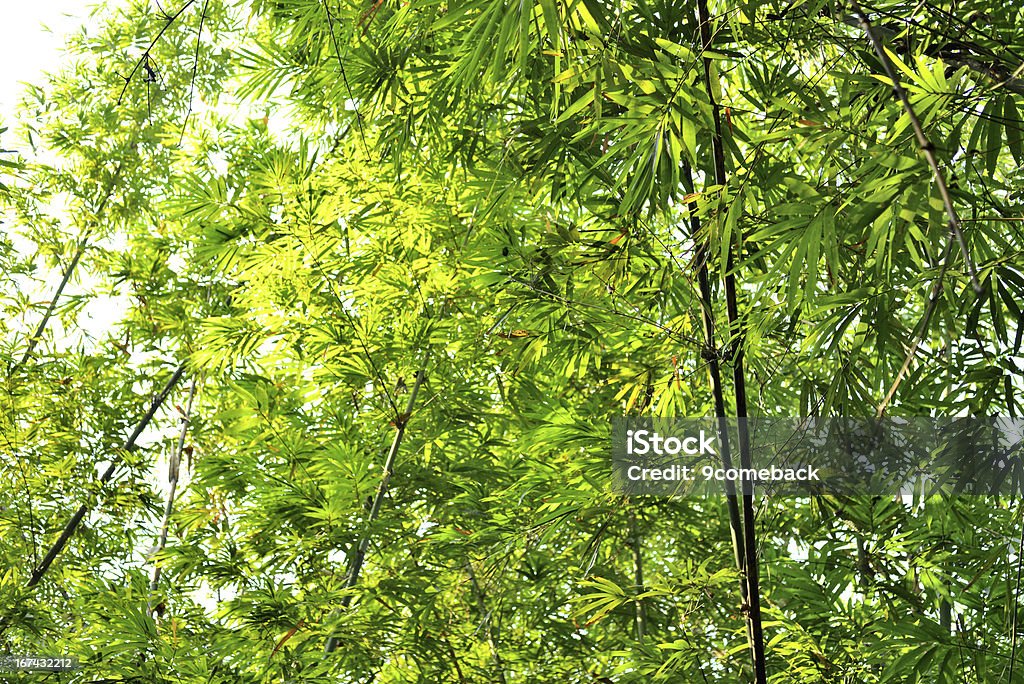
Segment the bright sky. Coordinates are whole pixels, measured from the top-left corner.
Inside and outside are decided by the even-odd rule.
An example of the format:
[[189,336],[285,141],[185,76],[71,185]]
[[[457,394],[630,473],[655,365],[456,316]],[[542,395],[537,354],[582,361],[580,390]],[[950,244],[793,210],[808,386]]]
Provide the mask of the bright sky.
[[[91,2],[79,0],[36,0],[32,2],[17,2],[7,0],[4,4],[0,21],[0,127],[9,128],[0,139],[0,148],[24,151],[26,145],[17,138],[20,120],[16,108],[26,82],[41,83],[43,72],[59,70],[64,54],[65,36],[78,28]],[[18,237],[19,230],[11,230],[6,223],[5,228],[18,249],[23,251],[31,249],[31,245]],[[37,283],[37,294],[44,298],[50,290],[49,283]],[[33,325],[38,312],[33,312],[23,323],[27,326]],[[55,270],[47,280],[59,281],[61,273]],[[28,279],[21,279],[20,285],[23,289],[32,286]]]
[[[26,82],[41,83],[43,73],[57,71],[64,57],[65,36],[77,29],[91,4],[90,0],[39,0],[25,2],[6,0],[3,5],[0,23],[0,126],[9,130],[0,137],[0,148],[25,152],[25,144],[18,139],[19,119],[16,107]],[[57,270],[43,268],[44,281],[34,283],[28,278],[19,278],[19,287],[43,300],[53,288],[47,281],[58,282],[62,273]],[[31,253],[32,245],[20,237],[16,226],[5,221],[3,229],[21,252]],[[39,311],[33,311],[21,322],[26,330],[36,324]]]
[[14,108],[22,87],[19,83],[35,81],[43,71],[57,70],[63,55],[64,35],[75,30],[88,13],[88,9],[94,2],[79,0],[38,0],[26,2],[8,0],[3,5],[0,23],[0,115],[5,125],[12,129],[16,127]]

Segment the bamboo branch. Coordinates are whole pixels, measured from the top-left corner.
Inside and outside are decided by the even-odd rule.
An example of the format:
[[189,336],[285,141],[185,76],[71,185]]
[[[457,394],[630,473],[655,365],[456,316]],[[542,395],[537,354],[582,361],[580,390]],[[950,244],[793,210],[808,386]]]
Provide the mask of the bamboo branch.
[[450,640],[447,636],[442,634],[441,639],[446,646],[459,682],[462,684],[466,684],[467,680],[463,672],[456,653]]
[[[88,504],[82,504],[65,526],[61,534],[48,551],[45,557],[34,569],[25,587],[29,591],[38,584],[66,545],[84,518],[89,509]],[[155,395],[150,406],[123,447],[125,451],[135,450],[136,441],[148,425],[155,414],[184,373],[184,364],[176,369],[159,394]],[[114,455],[110,464],[98,481],[101,488],[111,479],[119,461]],[[0,636],[4,633],[11,623],[11,614],[0,617]]]
[[511,280],[527,288],[532,292],[560,303],[569,308],[574,306],[578,309],[587,308],[603,314],[616,316],[647,325],[662,332],[668,337],[682,343],[697,343],[697,340],[682,334],[669,327],[649,318],[636,314],[632,314],[612,308],[605,307],[587,302],[577,301],[539,287],[535,284],[523,279],[512,277]]
[[198,67],[199,52],[200,48],[202,31],[207,15],[209,0],[205,0],[201,13],[194,56],[194,62],[191,76],[188,107],[182,125],[178,146],[181,146],[189,118],[193,109],[193,100]]
[[948,227],[957,242],[976,293],[980,294],[982,290],[976,271],[961,230],[960,220],[952,201],[945,179],[934,152],[935,148],[925,135],[922,124],[916,114],[880,39],[875,32],[868,18],[857,1],[853,0],[852,7],[859,18],[862,27],[877,54],[885,72],[892,84],[892,89],[902,105],[911,123],[919,147],[932,171],[934,179],[948,216]]
[[934,147],[925,135],[923,128],[896,73],[891,61],[867,16],[855,0],[851,6],[860,19],[860,24],[876,52],[895,93],[911,122],[919,148],[923,153],[930,167],[948,216],[951,239],[945,248],[939,273],[933,283],[920,329],[913,342],[898,373],[876,413],[876,417],[881,418],[909,368],[911,362],[926,334],[942,290],[942,282],[948,267],[952,240],[956,241],[964,259],[975,293],[981,293],[981,288],[960,227],[961,223],[952,201],[945,180],[934,153]]
[[[371,539],[371,527],[378,517],[394,468],[396,457],[403,440],[408,422],[414,408],[417,395],[426,377],[426,359],[423,368],[417,372],[415,381],[411,389],[405,412],[397,416],[395,420],[396,433],[384,463],[382,475],[368,513],[365,531],[350,562],[344,585],[344,590],[350,590],[357,585],[361,571]],[[330,635],[325,644],[325,653],[330,653],[337,649],[338,638]],[[352,594],[348,593],[342,600],[342,607],[347,608],[351,602]]]
[[[71,277],[76,269],[85,250],[92,232],[92,226],[84,232],[74,255],[49,303],[47,310],[29,341],[28,346],[21,360],[11,367],[8,374],[12,375],[20,369],[27,362],[46,328]],[[94,215],[98,217],[103,212],[113,193],[121,177],[124,166],[123,157],[119,162],[98,204]],[[137,129],[128,145],[129,149],[134,147],[138,134]]]
[[629,536],[628,544],[632,552],[634,568],[634,590],[637,596],[634,600],[636,636],[638,642],[643,643],[646,631],[646,616],[643,602],[638,596],[644,592],[643,558],[642,551],[642,540],[634,511],[630,509],[628,513],[629,528],[628,532]]
[[[42,561],[34,570],[26,587],[32,588],[40,581],[56,558],[61,552],[82,521],[89,508],[87,504],[82,504],[66,525],[60,536],[52,546]],[[183,375],[185,366],[181,365],[176,369],[159,394],[154,397],[149,408],[125,443],[123,450],[129,452],[135,449],[137,440],[148,425],[157,411],[162,405],[171,391]],[[100,486],[104,485],[111,479],[116,468],[119,464],[119,459],[114,455],[110,464],[99,479]]]
[[127,77],[121,77],[125,82],[117,100],[117,104],[120,105],[129,86],[132,80],[142,65],[147,64],[152,50],[163,35],[170,27],[181,15],[186,9],[196,2],[196,0],[188,0],[177,11],[175,14],[167,18],[165,23],[158,32],[137,62]]
[[[1024,70],[1024,63],[1014,69],[1004,63],[992,50],[965,40],[966,32],[972,30],[989,41],[999,44],[1000,51],[1019,59],[1024,59],[1020,53],[988,31],[981,30],[933,4],[929,5],[929,9],[961,25],[955,34],[929,26],[899,13],[865,3],[868,10],[903,24],[905,29],[883,24],[872,24],[884,42],[887,38],[898,40],[900,35],[911,27],[943,40],[938,40],[925,51],[927,55],[940,57],[947,63],[968,68],[984,79],[993,81],[990,92],[1001,88],[1024,95],[1024,81],[1020,77]],[[843,16],[841,20],[845,24],[856,27],[861,25],[860,17]]]
[[28,361],[47,326],[49,321],[53,314],[61,297],[85,250],[86,242],[81,241],[64,273],[63,277],[56,290],[50,299],[47,309],[30,339],[27,347],[20,361],[11,368],[10,374],[14,374]]
[[[761,612],[753,492],[743,491],[744,572],[747,588],[745,610],[752,652],[756,684],[767,684],[767,673]],[[739,317],[734,264],[735,253],[730,244],[724,278],[728,320],[730,329],[730,346],[734,351],[732,361],[741,468],[753,468],[747,424],[747,403],[744,368],[744,334],[742,322]],[[727,183],[720,106],[715,97],[711,73],[712,59],[705,56],[703,60],[705,88],[712,108],[714,131],[712,143],[716,184],[724,188]],[[707,51],[712,47],[711,20],[707,0],[698,0],[697,7],[702,50]]]
[[499,652],[496,638],[493,631],[492,620],[486,606],[486,597],[476,577],[471,561],[467,561],[466,566],[472,589],[477,605],[477,611],[486,626],[487,643],[490,649],[493,662],[496,669],[496,676],[499,684],[506,684],[505,667]]
[[936,309],[943,286],[943,282],[952,251],[953,237],[950,236],[943,253],[939,272],[933,282],[923,318],[919,326],[919,332],[915,337],[901,367],[883,400],[876,411],[876,419],[881,419],[902,381],[916,353],[926,334],[932,317]]
[[[166,497],[164,511],[159,536],[154,551],[154,555],[159,554],[166,546],[175,495],[179,477],[180,463],[186,437],[191,421],[191,413],[196,390],[196,382],[193,377],[182,420],[182,424],[177,442],[170,456],[168,471],[169,490]],[[150,586],[150,591],[155,592],[159,585],[161,571],[160,562],[156,561],[153,568]],[[150,606],[150,615],[154,612]]]

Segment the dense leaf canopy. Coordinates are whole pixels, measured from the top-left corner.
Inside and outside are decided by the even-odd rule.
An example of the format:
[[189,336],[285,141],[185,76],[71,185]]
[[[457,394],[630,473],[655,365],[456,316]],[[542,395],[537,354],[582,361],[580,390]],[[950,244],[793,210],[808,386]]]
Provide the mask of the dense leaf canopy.
[[[72,41],[64,70],[26,91],[17,126],[2,132],[5,210],[0,267],[6,275],[0,320],[0,641],[7,652],[76,656],[82,667],[46,682],[738,682],[754,678],[726,499],[624,497],[609,488],[610,419],[619,416],[708,416],[1019,415],[1024,225],[1024,10],[1015,2],[748,3],[576,0],[176,0],[110,0]],[[760,609],[771,682],[1024,682],[1019,617],[1021,505],[1008,498],[820,497],[755,499]]]

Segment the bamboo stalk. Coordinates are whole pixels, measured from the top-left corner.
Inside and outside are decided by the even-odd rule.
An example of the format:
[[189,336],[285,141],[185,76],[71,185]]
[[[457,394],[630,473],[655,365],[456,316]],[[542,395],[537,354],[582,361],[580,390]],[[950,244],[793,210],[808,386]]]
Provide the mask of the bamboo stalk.
[[[83,502],[68,522],[41,562],[35,567],[25,588],[30,591],[40,582],[73,535],[89,510],[89,505]],[[125,451],[135,450],[136,441],[151,421],[157,411],[163,404],[173,388],[177,385],[184,372],[184,363],[176,369],[159,394],[154,397],[150,406],[123,447]],[[118,464],[118,460],[115,456],[108,467],[98,480],[101,487],[111,479]],[[7,615],[0,618],[0,636],[10,627],[11,616]]]
[[[353,589],[358,582],[371,539],[371,533],[369,529],[378,517],[394,468],[396,457],[403,440],[408,422],[414,408],[416,398],[426,376],[425,368],[417,372],[416,379],[411,389],[405,412],[395,418],[396,433],[384,463],[382,475],[369,511],[366,523],[367,529],[359,543],[350,562],[344,585],[345,590]],[[332,653],[338,647],[338,638],[332,635],[325,642],[325,653]],[[342,607],[347,608],[351,602],[352,594],[347,594],[342,600]],[[333,615],[337,615],[339,611],[335,611]]]
[[[644,592],[643,558],[642,551],[642,538],[637,523],[635,512],[631,508],[628,513],[629,529],[629,543],[632,553],[634,568],[634,590],[638,596]],[[634,598],[634,605],[635,612],[634,617],[637,642],[643,643],[646,632],[646,616],[643,601],[639,598]]]
[[[89,509],[88,505],[83,503],[66,525],[60,536],[52,546],[42,561],[34,570],[26,586],[30,588],[35,586],[42,578],[75,532]],[[136,446],[136,441],[148,425],[157,411],[162,405],[171,391],[183,375],[185,367],[182,365],[177,368],[160,393],[154,397],[149,408],[123,447],[124,451],[133,451]],[[119,461],[115,456],[108,467],[99,479],[99,485],[104,485],[111,479]]]
[[875,32],[868,18],[857,1],[853,0],[852,8],[859,18],[862,27],[892,84],[893,92],[901,102],[902,106],[910,121],[919,147],[931,169],[938,190],[948,216],[948,226],[960,249],[975,292],[980,294],[982,290],[961,229],[961,223],[952,201],[944,175],[935,156],[934,147],[925,134],[921,123],[897,75],[880,39]]
[[[767,678],[764,637],[762,625],[757,553],[756,517],[753,505],[753,493],[744,491],[742,499],[744,549],[744,571],[747,589],[745,609],[752,651],[755,679],[758,684],[766,684]],[[744,364],[743,324],[739,316],[734,264],[735,252],[729,244],[724,280],[730,336],[729,348],[733,350],[732,363],[741,468],[753,468],[747,421],[748,416]],[[714,131],[712,143],[716,184],[724,188],[727,183],[720,108],[712,83],[710,58],[704,57],[704,81],[712,112]],[[710,14],[706,0],[698,0],[697,5],[702,51],[710,49],[712,42]]]
[[[698,265],[698,284],[701,298],[702,320],[705,347],[703,355],[707,363],[717,421],[717,435],[720,446],[720,457],[723,469],[728,470],[733,467],[720,364],[715,341],[715,327],[713,315],[714,302],[710,284],[707,262],[711,245],[706,241],[697,245],[696,258]],[[745,550],[740,508],[734,482],[727,479],[724,483],[735,563],[739,572],[745,573]],[[691,233],[695,238],[701,230],[695,201],[688,205]],[[691,169],[687,163],[683,165],[683,177],[692,192],[694,186]],[[747,604],[747,586],[744,578],[740,580],[741,602]],[[748,638],[753,653],[752,638],[748,630]]]
[[[169,530],[170,521],[173,511],[173,506],[179,477],[180,461],[191,420],[191,413],[196,390],[196,382],[193,377],[186,404],[178,439],[171,455],[168,471],[169,488],[166,498],[161,527],[154,554],[158,554],[165,548]],[[154,562],[149,591],[154,592],[158,589],[161,572],[160,562]],[[152,615],[153,609],[151,605],[148,612]]]

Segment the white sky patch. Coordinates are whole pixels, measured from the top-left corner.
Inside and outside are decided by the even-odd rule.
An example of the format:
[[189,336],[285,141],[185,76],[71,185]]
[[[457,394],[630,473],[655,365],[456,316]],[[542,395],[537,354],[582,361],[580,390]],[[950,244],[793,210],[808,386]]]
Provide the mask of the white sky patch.
[[26,82],[38,82],[44,72],[57,70],[65,56],[64,47],[66,35],[77,29],[87,16],[90,4],[77,0],[38,0],[34,2],[5,2],[3,8],[3,18],[0,22],[0,114],[5,125],[14,128],[13,124],[16,120],[15,107]]
[[[37,2],[5,2],[0,23],[0,126],[8,128],[0,140],[0,148],[17,151],[29,155],[24,145],[17,137],[20,120],[17,105],[22,96],[26,83],[42,84],[45,73],[58,71],[66,58],[65,45],[67,35],[77,30],[87,16],[89,4],[74,0],[37,0]],[[24,253],[31,253],[33,246],[29,241],[19,238],[17,230],[10,235],[18,249]]]
[[[92,23],[88,15],[95,3],[81,0],[38,0],[24,3],[6,2],[3,8],[3,18],[0,22],[0,125],[8,129],[0,139],[0,147],[18,152],[26,158],[49,163],[59,163],[49,151],[42,148],[33,152],[21,137],[23,124],[29,123],[17,109],[27,83],[44,86],[47,74],[59,73],[70,58],[65,48],[68,36],[78,32],[82,25]],[[31,277],[20,277],[8,284],[28,294],[35,305],[19,322],[25,331],[33,329],[42,315],[42,305],[48,302],[67,265],[63,263],[52,269],[39,262],[40,269]],[[90,298],[78,318],[79,325],[85,325],[85,332],[98,333],[109,329],[125,310],[127,299],[110,295]],[[36,246],[22,231],[26,228],[5,220],[8,237],[23,255],[35,253]],[[49,325],[58,343],[68,343],[70,338],[55,316]],[[65,297],[90,290],[76,276],[66,290]],[[64,217],[66,209],[59,198],[46,207],[54,217]],[[73,228],[67,227],[69,240],[73,238]]]

